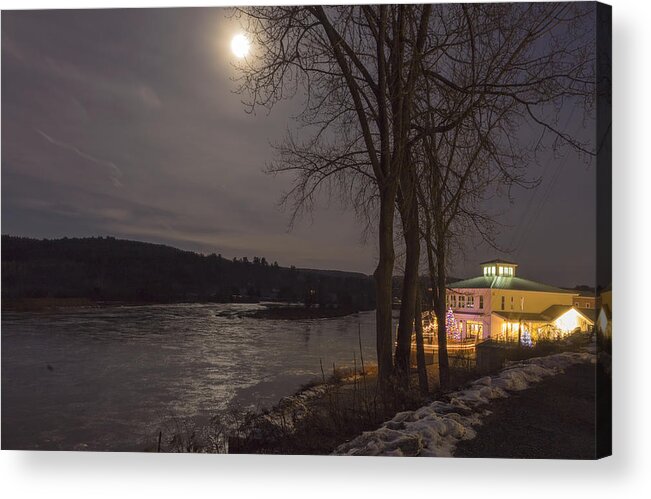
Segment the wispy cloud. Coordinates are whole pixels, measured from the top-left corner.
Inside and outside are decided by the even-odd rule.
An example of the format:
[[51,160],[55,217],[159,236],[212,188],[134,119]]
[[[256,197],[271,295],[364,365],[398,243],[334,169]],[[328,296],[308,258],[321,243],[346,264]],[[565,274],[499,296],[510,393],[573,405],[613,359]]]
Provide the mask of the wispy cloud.
[[76,64],[66,60],[46,55],[22,45],[12,37],[3,32],[2,37],[2,55],[13,58],[17,63],[58,79],[70,82],[77,85],[82,89],[93,89],[99,94],[115,96],[117,99],[152,109],[158,109],[162,107],[163,103],[160,96],[151,85],[132,75],[123,75],[119,77],[111,74],[107,75],[96,68]]
[[113,162],[96,157],[81,150],[76,146],[56,139],[39,129],[35,128],[34,130],[50,143],[73,153],[79,157],[97,165],[105,167],[108,170],[111,181],[115,187],[122,187],[121,179],[123,175],[121,169]]

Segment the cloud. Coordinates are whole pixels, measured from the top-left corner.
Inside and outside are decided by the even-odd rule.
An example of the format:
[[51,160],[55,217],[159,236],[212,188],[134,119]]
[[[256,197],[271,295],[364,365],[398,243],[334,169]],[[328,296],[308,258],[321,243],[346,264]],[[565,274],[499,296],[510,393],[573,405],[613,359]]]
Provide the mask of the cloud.
[[98,165],[104,167],[108,170],[111,181],[115,187],[122,187],[121,179],[123,174],[120,168],[113,162],[95,157],[81,150],[76,146],[58,140],[39,129],[35,128],[34,130],[46,140],[52,144],[72,152],[81,158]]
[[160,98],[156,92],[151,88],[145,85],[141,85],[138,92],[143,102],[148,106],[154,108],[160,108],[162,105]]
[[13,59],[15,63],[39,72],[46,78],[50,77],[69,82],[76,86],[78,91],[86,91],[93,88],[97,94],[114,96],[118,100],[139,103],[143,108],[158,109],[162,107],[162,102],[157,92],[147,83],[130,73],[114,74],[105,74],[101,69],[88,64],[81,65],[56,57],[47,55],[21,43],[3,32],[2,39],[2,50],[3,54]]

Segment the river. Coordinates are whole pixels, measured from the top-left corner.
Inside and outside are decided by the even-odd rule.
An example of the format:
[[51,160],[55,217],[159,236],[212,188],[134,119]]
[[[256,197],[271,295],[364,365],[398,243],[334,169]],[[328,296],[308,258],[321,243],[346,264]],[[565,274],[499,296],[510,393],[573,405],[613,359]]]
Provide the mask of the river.
[[293,321],[257,319],[240,314],[261,306],[248,304],[177,304],[169,305],[63,309],[38,313],[2,312],[2,449],[25,449],[133,451],[143,450],[171,421],[198,421],[222,413],[232,407],[255,408],[267,407],[295,391],[305,382],[321,377],[320,361],[329,375],[333,366],[352,366],[354,355],[359,360],[359,329],[365,361],[375,363],[375,313],[367,312],[337,318]]

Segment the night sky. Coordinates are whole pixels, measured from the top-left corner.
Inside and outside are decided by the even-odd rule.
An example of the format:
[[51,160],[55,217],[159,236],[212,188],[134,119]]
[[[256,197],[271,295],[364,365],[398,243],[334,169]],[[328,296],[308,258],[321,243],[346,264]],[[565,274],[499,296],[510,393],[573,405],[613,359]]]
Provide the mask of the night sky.
[[[205,253],[220,253],[226,257],[261,256],[287,266],[349,270],[372,274],[377,260],[374,235],[364,242],[360,221],[325,198],[310,218],[304,218],[288,232],[289,213],[277,205],[291,181],[291,177],[265,175],[264,166],[273,156],[271,144],[283,137],[300,102],[285,102],[270,113],[246,114],[231,78],[235,75],[229,44],[238,27],[223,9],[183,9],[2,12],[2,233],[42,238],[105,235],[164,244]],[[566,150],[560,158],[547,151],[530,167],[532,176],[543,176],[543,184],[534,191],[515,190],[513,205],[502,199],[491,201],[491,210],[504,212],[499,242],[515,251],[502,254],[472,241],[466,254],[453,259],[452,274],[463,278],[479,274],[478,262],[501,256],[520,263],[519,275],[561,286],[594,283],[595,199],[595,165]],[[568,131],[588,138],[592,133],[592,122],[584,122],[577,111],[561,117]],[[537,140],[539,132],[531,131],[529,139]]]

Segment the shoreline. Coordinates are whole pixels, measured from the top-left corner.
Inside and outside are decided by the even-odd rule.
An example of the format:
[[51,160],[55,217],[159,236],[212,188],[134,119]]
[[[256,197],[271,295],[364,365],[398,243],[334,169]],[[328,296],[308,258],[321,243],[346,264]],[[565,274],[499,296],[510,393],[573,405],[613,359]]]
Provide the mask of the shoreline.
[[143,306],[166,305],[191,304],[259,304],[259,301],[223,301],[201,300],[185,300],[164,302],[162,301],[134,301],[112,300],[95,300],[88,298],[24,298],[16,299],[2,298],[2,310],[23,312],[78,308],[106,308],[128,306]]
[[278,320],[301,320],[322,319],[342,317],[365,311],[354,307],[322,308],[307,308],[302,305],[289,305],[285,302],[235,301],[210,301],[200,300],[165,302],[145,301],[101,301],[88,298],[23,298],[21,299],[3,299],[1,309],[5,312],[41,312],[84,308],[88,309],[99,308],[151,306],[178,305],[184,304],[217,305],[244,304],[261,305],[267,307],[259,310],[237,312],[240,316],[257,319]]
[[[452,425],[461,431],[448,436],[447,430],[434,424],[432,428],[421,428],[426,435],[439,430],[444,433],[434,439],[443,445],[426,449],[426,436],[419,437],[418,445],[411,441],[389,450],[388,454],[398,453],[404,455],[451,455],[457,442],[471,438],[491,399],[535,387],[544,377],[554,377],[573,365],[587,363],[595,368],[593,348],[586,345],[559,344],[557,348],[551,351],[533,349],[525,358],[508,361],[503,368],[483,376],[474,368],[451,366],[451,388],[443,394],[438,387],[438,364],[427,365],[430,390],[425,397],[418,392],[418,380],[415,368],[411,370],[410,390],[399,404],[379,407],[376,366],[339,368],[327,378],[305,385],[293,394],[283,398],[268,410],[257,413],[247,413],[249,429],[229,439],[224,453],[318,455],[341,454],[369,455],[384,454],[380,449],[385,447],[384,436],[389,439],[388,447],[403,426],[401,415],[425,415],[432,411],[432,419],[439,418],[446,428]],[[493,393],[488,394],[486,385],[494,379]],[[374,435],[378,435],[377,440],[365,441]],[[465,422],[455,420],[454,412]],[[475,404],[486,405],[475,410]],[[394,424],[396,417],[402,421]]]

